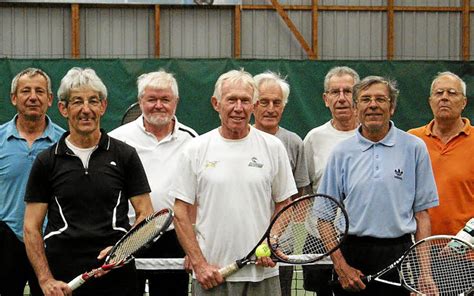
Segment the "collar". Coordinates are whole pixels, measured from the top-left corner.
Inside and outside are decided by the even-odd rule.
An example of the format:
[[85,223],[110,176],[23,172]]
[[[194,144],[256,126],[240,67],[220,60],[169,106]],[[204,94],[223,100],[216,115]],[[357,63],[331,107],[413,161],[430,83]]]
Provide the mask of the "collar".
[[361,128],[363,127],[359,127],[356,132],[356,136],[358,141],[358,143],[362,151],[366,151],[373,146],[377,144],[381,144],[385,146],[390,147],[395,145],[396,137],[396,128],[393,121],[390,121],[390,125],[388,133],[387,133],[383,139],[377,142],[374,142],[364,137],[361,133]]
[[[467,134],[465,135],[470,135],[470,134],[472,127],[468,118],[462,117],[462,121],[464,122],[464,125],[462,129],[459,133],[458,135],[462,133]],[[434,119],[430,121],[430,123],[425,126],[424,133],[427,136],[435,136],[432,134],[432,130],[435,120],[434,122]]]
[[[70,131],[66,131],[62,136],[55,146],[55,155],[75,154],[67,147],[65,140],[66,138],[70,133]],[[101,136],[98,145],[98,149],[102,149],[106,151],[110,150],[110,138],[107,134],[105,130],[101,128],[100,130],[101,132]]]
[[[18,114],[17,114],[7,123],[6,130],[6,137],[4,138],[8,139],[12,137],[14,137],[18,139],[22,139],[17,128],[16,123],[16,122],[18,118]],[[45,118],[46,122],[46,127],[42,134],[38,139],[48,139],[50,142],[54,142],[54,128],[51,119],[46,114]]]
[[[175,117],[174,115],[172,120],[175,122],[174,127],[171,133],[164,137],[161,141],[170,137],[170,135],[172,139],[174,139],[178,137],[178,131],[180,126],[181,126],[176,116]],[[150,132],[146,131],[144,125],[144,121],[143,114],[142,114],[134,121],[135,123],[141,131],[148,135],[148,134],[152,134]]]

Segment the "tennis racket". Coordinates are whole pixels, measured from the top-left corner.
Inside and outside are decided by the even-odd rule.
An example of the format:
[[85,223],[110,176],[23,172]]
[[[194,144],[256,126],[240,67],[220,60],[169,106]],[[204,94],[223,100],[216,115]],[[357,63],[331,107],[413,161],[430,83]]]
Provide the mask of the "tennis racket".
[[123,125],[132,121],[133,121],[139,117],[142,113],[142,112],[138,103],[139,102],[136,102],[134,103],[128,107],[123,116],[121,121],[121,125]]
[[[251,263],[255,263],[257,259],[255,255],[255,251],[262,243],[266,242],[271,252],[270,258],[275,262],[281,262],[293,264],[307,264],[315,262],[324,258],[336,250],[344,240],[347,234],[349,224],[347,214],[341,203],[330,196],[321,194],[314,194],[301,197],[295,200],[285,207],[275,215],[264,235],[252,250],[243,258],[231,264],[220,269],[219,271],[224,278],[228,277],[246,265]],[[310,218],[317,227],[321,240],[314,240],[313,244],[308,245],[303,249],[301,246],[309,234],[308,227],[305,227],[305,222]]]
[[[361,278],[365,283],[369,283],[373,280],[384,283],[397,286],[402,286],[413,292],[424,295],[465,295],[474,288],[474,248],[471,244],[453,236],[443,235],[436,235],[420,240],[410,247],[404,254],[392,264],[375,274]],[[400,282],[395,282],[389,281],[380,277],[395,267],[398,271]]]
[[164,209],[149,216],[129,230],[115,245],[108,254],[104,263],[100,268],[90,271],[78,276],[68,283],[68,285],[73,291],[92,278],[101,270],[105,271],[121,267],[128,263],[133,259],[133,255],[154,243],[166,230],[173,220],[173,211],[170,209]]

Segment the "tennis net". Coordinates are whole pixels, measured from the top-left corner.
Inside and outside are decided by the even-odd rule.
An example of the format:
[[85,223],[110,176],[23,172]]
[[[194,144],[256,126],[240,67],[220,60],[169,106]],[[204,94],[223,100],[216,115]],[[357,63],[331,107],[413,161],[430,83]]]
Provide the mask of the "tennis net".
[[[151,272],[161,270],[180,270],[184,269],[183,265],[184,261],[183,259],[178,259],[174,258],[170,259],[166,258],[160,258],[158,259],[136,259],[135,262],[137,269],[141,270],[145,270]],[[291,296],[316,296],[316,292],[306,291],[303,286],[303,271],[301,265],[294,265],[279,263],[279,265],[284,266],[291,266],[293,269],[293,277],[291,286]],[[333,265],[329,258],[324,259],[314,264]],[[189,295],[192,295],[191,286],[190,284],[189,289]],[[191,277],[190,280],[191,283]]]

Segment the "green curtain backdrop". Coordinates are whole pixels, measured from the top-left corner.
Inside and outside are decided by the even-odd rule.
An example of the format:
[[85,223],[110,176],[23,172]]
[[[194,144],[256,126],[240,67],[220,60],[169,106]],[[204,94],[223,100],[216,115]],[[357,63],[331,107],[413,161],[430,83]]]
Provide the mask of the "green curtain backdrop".
[[[180,98],[177,114],[179,120],[192,127],[201,134],[214,128],[219,125],[218,115],[212,108],[210,102],[215,82],[220,74],[232,69],[243,68],[253,75],[268,70],[278,72],[286,76],[291,88],[289,101],[284,114],[281,125],[297,133],[303,138],[309,130],[324,123],[331,118],[329,111],[323,104],[322,97],[324,76],[331,67],[342,65],[352,67],[363,77],[370,75],[378,75],[392,78],[398,81],[400,92],[399,103],[393,119],[397,126],[405,130],[425,124],[433,117],[427,101],[433,76],[442,71],[451,71],[459,75],[467,83],[468,101],[474,93],[474,62],[410,61],[312,61],[266,60],[200,59],[141,59],[137,60],[111,59],[64,59],[44,60],[0,59],[0,123],[10,120],[15,113],[9,97],[11,81],[15,74],[27,67],[41,68],[51,76],[55,102],[49,113],[55,122],[66,128],[66,120],[59,115],[56,105],[56,93],[61,79],[71,67],[92,67],[103,80],[109,92],[109,103],[107,111],[102,121],[102,127],[109,131],[118,126],[126,108],[137,100],[136,78],[141,74],[162,69],[174,73],[178,81]],[[463,115],[473,120],[473,104],[468,103]]]

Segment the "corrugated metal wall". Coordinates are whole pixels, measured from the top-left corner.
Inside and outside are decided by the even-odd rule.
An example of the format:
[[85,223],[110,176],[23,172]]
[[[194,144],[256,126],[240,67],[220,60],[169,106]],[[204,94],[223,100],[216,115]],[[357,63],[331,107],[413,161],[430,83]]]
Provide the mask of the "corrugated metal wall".
[[232,57],[233,27],[233,8],[224,9],[200,8],[177,8],[169,9],[162,7],[161,11],[160,32],[161,36],[160,41],[161,46],[160,51],[160,56],[167,58],[213,58]]
[[71,15],[69,6],[56,6],[47,8],[35,6],[28,7],[16,6],[0,6],[0,57],[23,58],[66,58],[71,57],[71,39],[70,35],[71,27]]
[[86,8],[80,10],[80,24],[81,28],[80,41],[81,46],[80,51],[84,58],[95,58],[99,57],[104,58],[112,57],[123,58],[146,58],[152,56],[154,52],[154,17],[153,10],[148,8],[136,8],[132,6],[129,8]]
[[[154,8],[143,6],[100,7],[80,6],[80,53],[82,58],[148,58],[154,56]],[[69,5],[13,5],[1,4],[0,9],[0,57],[21,58],[71,58],[71,13]],[[233,56],[233,7],[216,8],[161,6],[160,39],[160,56],[166,58],[227,58]],[[321,11],[318,20],[318,55],[320,59],[384,60],[387,54],[387,13],[382,11]],[[461,60],[462,17],[460,12],[418,12],[396,11],[394,25],[394,58],[404,60],[422,59],[435,60]],[[241,58],[261,58],[308,59],[307,55],[291,31],[274,10],[256,10],[244,9],[241,13]],[[292,10],[287,13],[307,42],[311,47],[311,10],[299,11]],[[462,0],[395,0],[394,6],[440,6],[461,7]],[[319,0],[318,5],[341,5],[386,6],[386,0]],[[281,0],[280,4],[310,5],[312,0]],[[243,0],[246,5],[270,4],[269,0]],[[471,56],[474,56],[474,35],[471,33]],[[474,21],[471,21],[471,31],[474,32]]]

